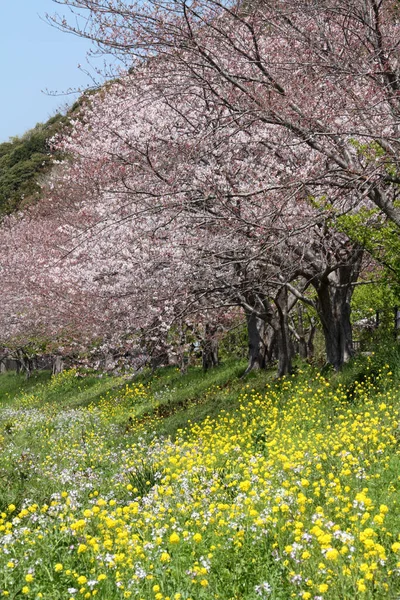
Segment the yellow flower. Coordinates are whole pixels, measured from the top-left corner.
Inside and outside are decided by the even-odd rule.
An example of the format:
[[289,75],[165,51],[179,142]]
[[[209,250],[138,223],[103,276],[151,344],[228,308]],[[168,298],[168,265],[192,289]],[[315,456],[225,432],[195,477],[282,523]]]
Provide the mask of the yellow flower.
[[161,555],[160,559],[162,563],[165,563],[170,561],[170,556],[168,552],[163,552]]
[[367,591],[365,590],[367,589],[363,579],[357,581],[357,587],[358,591],[363,592]]
[[82,519],[79,520],[71,524],[70,528],[73,530],[78,530],[83,529],[86,525],[86,521]]
[[171,544],[175,544],[179,543],[180,539],[179,535],[175,532],[174,532],[170,535],[169,540]]
[[[8,511],[11,513],[15,511],[16,510],[16,506],[14,504],[10,504],[8,507]],[[27,593],[26,591],[25,593]]]
[[78,577],[77,581],[79,585],[83,585],[87,582],[87,578],[84,576],[82,575]]
[[249,490],[251,486],[251,482],[248,480],[242,481],[239,485],[240,490],[245,492]]
[[332,548],[331,548],[326,552],[325,557],[327,560],[331,560],[334,561],[338,559],[339,553],[336,549]]
[[28,594],[30,590],[31,589],[27,586],[24,586],[21,591],[22,591],[23,594]]
[[61,563],[57,563],[54,568],[55,571],[57,572],[61,572],[63,569],[63,565]]
[[193,536],[193,540],[196,542],[200,542],[202,539],[202,535],[199,533],[195,533]]
[[398,542],[394,542],[396,543],[393,543],[391,547],[392,551],[396,553],[400,552],[400,543]]
[[375,516],[373,520],[374,522],[375,523],[379,525],[383,523],[384,521],[384,516],[381,514],[379,514]]
[[29,583],[33,582],[34,578],[32,574],[30,573],[29,573],[25,576],[25,580],[28,584]]
[[328,585],[324,583],[325,584],[320,584],[318,587],[318,589],[320,593],[324,593],[328,590],[329,586]]

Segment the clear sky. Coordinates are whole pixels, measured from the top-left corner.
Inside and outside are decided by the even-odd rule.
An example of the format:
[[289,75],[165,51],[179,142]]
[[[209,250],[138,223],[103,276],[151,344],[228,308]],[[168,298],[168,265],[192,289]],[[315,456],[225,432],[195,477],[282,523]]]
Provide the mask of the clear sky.
[[52,14],[56,12],[66,14],[66,9],[50,0],[0,0],[0,76],[1,80],[0,103],[0,142],[7,141],[10,136],[20,135],[40,122],[44,122],[68,101],[70,105],[77,96],[63,96],[53,97],[45,94],[45,89],[59,93],[69,89],[89,85],[91,80],[78,69],[78,64],[86,65],[86,52],[90,47],[88,41],[60,32],[41,20],[46,12]]

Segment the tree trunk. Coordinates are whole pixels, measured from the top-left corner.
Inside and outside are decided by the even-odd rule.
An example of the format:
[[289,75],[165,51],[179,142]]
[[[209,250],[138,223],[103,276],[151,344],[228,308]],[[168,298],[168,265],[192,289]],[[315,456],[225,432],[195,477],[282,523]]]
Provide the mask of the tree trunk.
[[25,373],[26,379],[29,379],[32,371],[32,361],[27,354],[25,354],[23,350],[18,350],[17,353],[19,369],[17,369],[17,373],[19,373],[22,369]]
[[302,359],[306,360],[308,357],[308,349],[307,345],[306,334],[304,326],[303,311],[303,305],[298,301],[297,307],[297,311],[298,321],[296,330],[298,335],[299,355]]
[[277,336],[275,330],[271,326],[267,324],[266,327],[265,337],[264,335],[266,349],[265,352],[265,364],[272,363],[272,361],[278,358],[278,351]]
[[249,359],[248,366],[245,372],[245,374],[254,369],[261,369],[265,368],[266,354],[266,350],[264,341],[265,329],[265,322],[258,316],[255,313],[246,311],[246,318],[248,334],[249,354]]
[[314,351],[314,347],[313,342],[316,330],[316,321],[314,317],[309,318],[309,324],[307,327],[304,322],[304,308],[300,301],[297,305],[297,325],[293,320],[292,325],[292,332],[297,342],[297,348],[299,356],[304,360],[309,360],[313,357]]
[[288,304],[287,289],[283,287],[278,293],[275,299],[278,314],[277,321],[277,328],[276,332],[277,336],[278,356],[278,367],[277,376],[280,377],[290,374],[292,371],[292,357],[290,336],[288,314]]
[[316,320],[313,316],[310,321],[310,327],[308,335],[307,344],[307,359],[309,360],[313,358],[314,354],[314,339],[316,331]]
[[218,350],[218,342],[215,336],[217,330],[215,326],[214,327],[207,323],[205,327],[205,338],[202,345],[202,361],[204,372],[211,368],[217,367],[219,363]]
[[256,312],[246,311],[246,317],[248,333],[249,347],[249,362],[245,374],[255,369],[264,369],[274,353],[277,353],[278,365],[277,377],[281,377],[292,372],[291,356],[292,356],[289,330],[288,315],[288,301],[286,288],[282,288],[278,293],[274,301],[275,307],[271,304],[267,298],[264,298],[262,309],[265,316],[263,320]]
[[64,368],[62,357],[58,356],[57,356],[54,358],[52,371],[53,375],[56,375],[62,372]]
[[104,356],[104,363],[103,361],[105,371],[111,371],[115,366],[115,360],[113,355],[111,352],[107,352]]
[[333,273],[318,282],[316,289],[318,296],[318,303],[317,308],[324,334],[327,362],[338,370],[353,356],[354,352],[353,348],[352,329],[350,318],[351,310],[350,303],[353,291],[352,283],[358,278],[361,262],[361,255],[359,260],[350,265],[340,267]]

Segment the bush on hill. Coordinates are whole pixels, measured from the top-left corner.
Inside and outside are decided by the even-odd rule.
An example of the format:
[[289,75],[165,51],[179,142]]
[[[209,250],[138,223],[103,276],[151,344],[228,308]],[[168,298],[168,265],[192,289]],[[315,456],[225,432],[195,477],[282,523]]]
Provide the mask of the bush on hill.
[[66,121],[66,117],[58,113],[43,124],[39,123],[21,137],[15,137],[0,145],[0,214],[6,214],[14,211],[41,197],[40,176],[44,175],[50,168],[54,157],[50,149],[48,140],[54,136]]

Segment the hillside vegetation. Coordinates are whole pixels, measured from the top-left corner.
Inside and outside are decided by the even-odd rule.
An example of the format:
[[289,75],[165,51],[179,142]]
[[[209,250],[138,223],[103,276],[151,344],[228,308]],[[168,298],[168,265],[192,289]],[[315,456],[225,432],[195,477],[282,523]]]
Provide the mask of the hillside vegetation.
[[40,177],[50,170],[54,157],[50,149],[49,140],[59,131],[61,126],[67,119],[58,113],[44,124],[40,123],[20,137],[13,137],[7,142],[0,144],[0,215],[12,212],[40,198],[41,193],[40,186]]
[[79,598],[165,600],[237,599],[311,600],[395,599],[400,595],[399,430],[399,400],[396,350],[390,357],[361,357],[341,374],[324,376],[308,367],[299,368],[297,374],[274,382],[270,373],[252,373],[248,379],[240,379],[245,365],[229,362],[206,375],[194,367],[184,376],[172,368],[129,381],[122,378],[81,376],[73,369],[51,379],[46,373],[26,381],[12,373],[0,376],[0,544],[0,596],[54,599]]

